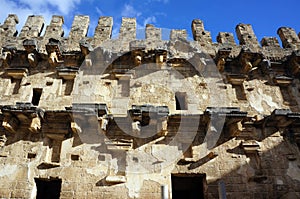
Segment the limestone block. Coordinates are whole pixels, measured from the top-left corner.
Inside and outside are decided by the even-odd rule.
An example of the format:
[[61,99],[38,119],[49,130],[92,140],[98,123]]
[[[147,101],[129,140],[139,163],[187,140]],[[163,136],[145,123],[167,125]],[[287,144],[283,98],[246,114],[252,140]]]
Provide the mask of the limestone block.
[[20,37],[36,37],[40,36],[41,33],[44,25],[44,20],[43,16],[37,16],[31,15],[33,16],[29,16],[26,22],[24,27],[23,27],[19,36]]

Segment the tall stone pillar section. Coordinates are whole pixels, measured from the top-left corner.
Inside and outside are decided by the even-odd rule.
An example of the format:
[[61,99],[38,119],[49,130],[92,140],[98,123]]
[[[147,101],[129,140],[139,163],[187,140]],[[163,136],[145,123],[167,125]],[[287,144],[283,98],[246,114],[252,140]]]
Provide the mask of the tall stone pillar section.
[[98,21],[98,24],[95,30],[94,37],[94,43],[93,43],[95,47],[99,46],[103,41],[108,40],[111,38],[112,32],[113,22],[113,18],[111,17],[100,17]]
[[90,20],[89,17],[90,16],[82,15],[79,15],[75,16],[69,36],[68,41],[68,51],[80,51],[80,48],[79,41],[85,38],[87,34]]
[[224,32],[220,32],[217,37],[217,42],[221,44],[227,44],[233,46],[237,45],[236,44],[234,40],[234,37],[232,33]]
[[16,36],[18,32],[16,28],[16,26],[19,22],[19,20],[17,16],[18,15],[12,14],[10,14],[6,19],[3,25],[0,26],[0,33],[2,37],[11,37]]
[[170,40],[175,40],[180,38],[183,39],[187,39],[187,31],[183,29],[181,30],[173,30],[175,29],[171,30],[170,35]]
[[278,29],[277,33],[279,36],[282,42],[282,46],[285,48],[291,48],[292,50],[296,50],[300,49],[300,40],[295,31],[293,28],[286,27],[282,27]]
[[59,39],[64,36],[64,31],[62,27],[63,23],[64,25],[64,20],[63,16],[54,15],[53,17],[52,15],[52,19],[50,23],[51,24],[46,27],[46,33],[45,31],[44,39],[54,38],[55,39]]
[[199,19],[194,19],[192,22],[192,31],[194,40],[199,42],[201,46],[210,46],[212,43],[211,35],[209,31],[205,31],[203,22]]
[[121,40],[125,40],[129,41],[137,39],[136,38],[136,19],[134,18],[124,18],[123,16],[122,21],[122,22],[120,30],[119,37]]
[[162,32],[161,34],[161,29],[159,28],[157,28],[150,24],[147,24],[146,27],[146,33],[145,33],[147,41],[148,40],[161,40]]
[[23,38],[32,38],[39,37],[43,29],[44,25],[44,20],[43,16],[38,16],[33,15],[29,16],[23,28],[22,29],[20,34],[19,37]]
[[250,50],[254,51],[258,51],[258,50],[260,47],[259,43],[255,35],[251,25],[249,24],[238,24],[236,27],[236,32],[240,45],[244,45],[250,48]]

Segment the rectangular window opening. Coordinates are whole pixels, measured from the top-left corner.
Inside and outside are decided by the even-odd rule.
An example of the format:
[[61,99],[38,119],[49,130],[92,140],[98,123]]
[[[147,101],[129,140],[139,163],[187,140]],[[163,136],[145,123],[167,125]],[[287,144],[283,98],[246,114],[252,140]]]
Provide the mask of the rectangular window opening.
[[33,91],[32,103],[34,106],[38,106],[39,104],[43,89],[38,88],[34,88]]
[[176,106],[176,110],[187,110],[187,96],[186,92],[176,92],[175,95]]
[[75,154],[71,155],[71,160],[76,161],[80,160],[79,159],[79,155],[73,155]]

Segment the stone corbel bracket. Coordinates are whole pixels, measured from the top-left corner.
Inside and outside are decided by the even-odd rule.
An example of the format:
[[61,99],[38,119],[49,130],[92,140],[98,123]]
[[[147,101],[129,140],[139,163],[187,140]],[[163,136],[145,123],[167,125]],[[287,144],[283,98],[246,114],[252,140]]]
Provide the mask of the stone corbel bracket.
[[243,130],[242,120],[246,118],[247,116],[247,112],[242,111],[241,112],[239,108],[235,107],[209,107],[205,110],[204,115],[204,121],[209,127],[208,123],[211,126],[215,126],[214,130],[215,128],[218,132],[218,130],[221,130],[220,127],[223,127],[224,124],[229,127],[229,135],[230,137],[234,137],[240,134]]
[[31,103],[18,103],[14,106],[3,106],[1,110],[5,116],[2,125],[5,129],[12,133],[16,133],[21,123],[26,126],[29,131],[33,133],[37,133],[40,132],[42,126],[42,122],[44,118],[44,110],[41,109],[33,106],[32,105]]
[[260,64],[262,62],[263,58],[262,54],[257,52],[252,52],[250,49],[244,48],[243,47],[238,57],[240,63],[242,67],[241,72],[245,74],[247,74],[251,71],[256,69]]
[[23,77],[27,77],[28,73],[28,69],[26,68],[9,68],[5,69],[5,72],[7,76],[12,78],[15,79],[22,79]]
[[37,41],[34,39],[27,39],[23,41],[23,45],[26,51],[27,55],[27,59],[31,67],[36,67],[38,64],[38,56]]
[[215,59],[215,62],[219,71],[220,72],[224,72],[225,68],[226,60],[229,56],[231,52],[232,48],[228,47],[229,48],[225,48],[219,49],[217,55]]
[[48,56],[48,61],[51,66],[55,67],[63,63],[62,52],[60,48],[61,44],[60,41],[52,38],[50,38],[48,44],[47,43],[46,48],[49,58]]
[[295,122],[298,121],[299,123],[300,119],[300,113],[296,113],[291,111],[292,110],[286,109],[275,109],[271,114],[267,120],[266,126],[275,126],[278,128],[285,128],[289,126]]
[[9,68],[12,60],[17,51],[17,48],[13,46],[7,46],[2,48],[2,53],[0,59],[2,62],[2,66],[6,68]]
[[292,55],[289,57],[289,61],[288,61],[290,68],[289,68],[292,74],[296,76],[299,76],[300,74],[300,50],[296,50],[298,51],[293,51]]
[[[97,129],[98,125],[105,133],[109,121],[108,117],[106,117],[108,113],[107,105],[105,104],[99,104],[79,103],[75,103],[70,107],[66,107],[66,109],[69,113],[72,119],[71,124],[70,122],[70,127],[73,133],[78,134],[83,132],[85,128],[85,127]],[[97,125],[96,127],[94,126]]]
[[79,68],[75,67],[58,67],[56,68],[58,77],[59,77],[65,80],[74,80],[76,76],[78,73]]
[[149,125],[153,125],[156,127],[157,135],[161,136],[165,136],[167,133],[167,124],[168,120],[169,110],[167,106],[160,106],[144,105],[140,106],[136,105],[132,105],[132,109],[128,110],[128,112],[133,122],[132,127],[138,126],[137,127],[132,129],[138,131],[137,133],[139,134],[143,133],[143,129],[144,127]]

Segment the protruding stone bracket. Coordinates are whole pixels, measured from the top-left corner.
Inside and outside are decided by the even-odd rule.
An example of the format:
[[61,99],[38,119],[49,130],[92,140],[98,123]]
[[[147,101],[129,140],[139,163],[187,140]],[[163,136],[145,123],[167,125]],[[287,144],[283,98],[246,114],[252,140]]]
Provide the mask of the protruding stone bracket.
[[19,127],[20,121],[14,116],[10,114],[5,114],[2,124],[2,125],[8,132],[12,133],[16,133]]
[[0,60],[2,60],[2,66],[6,67],[4,68],[9,68],[11,63],[12,59],[16,53],[17,50],[16,47],[12,46],[7,46],[2,48],[2,52]]
[[7,116],[6,123],[3,122],[3,126],[8,130],[11,132],[15,133],[17,131],[19,123],[28,124],[28,130],[33,133],[38,133],[41,129],[42,121],[44,118],[44,110],[38,108],[34,106],[33,107],[31,103],[17,103],[17,105],[15,106],[6,106],[2,107],[1,111]]
[[143,60],[142,60],[144,55],[143,51],[139,50],[133,50],[135,51],[131,51],[131,55],[135,66],[137,66],[141,65]]
[[133,139],[105,139],[104,141],[106,146],[108,150],[117,151],[128,151],[132,149],[133,149]]
[[49,57],[48,60],[50,65],[54,67],[58,66],[59,64],[63,63],[61,50],[60,47],[60,41],[52,38],[51,39],[50,37],[49,42],[46,46],[46,49]]
[[7,141],[7,139],[6,135],[1,135],[0,138],[0,147],[6,146],[5,145]]
[[279,86],[284,87],[286,87],[292,84],[293,80],[293,78],[286,76],[282,75],[280,76],[276,76],[273,78],[274,82],[275,83]]
[[25,77],[27,77],[28,73],[28,69],[26,68],[9,68],[5,69],[5,72],[7,76],[12,78],[15,79],[21,79]]
[[128,112],[133,122],[132,126],[133,130],[137,131],[138,134],[143,133],[143,127],[145,126],[152,125],[156,126],[158,136],[165,136],[167,133],[167,125],[169,110],[167,106],[157,106],[157,107],[150,105],[144,105],[140,106],[134,105],[133,104],[132,109],[128,110]]
[[218,68],[219,72],[224,72],[225,68],[226,60],[229,56],[231,52],[232,48],[221,48],[220,50],[219,48],[217,55],[215,59],[216,60],[216,64]]
[[80,43],[80,48],[82,53],[85,57],[91,52],[94,50],[92,46],[87,40],[83,39],[84,40],[80,40],[79,45]]
[[260,149],[260,146],[258,142],[254,140],[246,140],[248,141],[243,141],[241,144],[242,147],[246,155],[253,154],[257,154]]
[[79,103],[75,103],[70,107],[66,107],[66,110],[71,114],[71,118],[73,118],[70,124],[70,129],[71,127],[72,132],[77,134],[82,132],[84,130],[82,124],[83,122],[85,127],[88,123],[90,128],[96,125],[98,126],[99,125],[102,130],[106,132],[106,126],[108,125],[109,119],[106,117],[108,112],[106,104],[99,104]]
[[254,70],[258,67],[262,60],[262,54],[253,52],[249,49],[245,48],[243,48],[240,53],[238,57],[240,64],[241,62],[242,67],[241,72],[245,74],[249,73],[250,71]]
[[242,74],[228,74],[227,77],[228,82],[233,85],[242,85],[243,83],[247,78],[247,76]]
[[272,126],[274,127],[275,126],[278,128],[285,128],[293,124],[294,122],[299,121],[300,121],[300,113],[295,113],[288,109],[275,109],[272,113],[266,120],[266,125],[267,127]]
[[58,67],[56,68],[58,77],[59,77],[65,80],[74,80],[76,76],[78,73],[79,68],[75,67]]
[[[242,132],[243,128],[241,121],[247,117],[247,112],[240,111],[240,109],[236,107],[209,107],[205,110],[204,115],[204,123],[209,124],[211,123],[211,121],[216,124],[210,124],[214,126],[219,127],[218,129],[216,128],[215,130],[221,130],[220,127],[224,127],[223,126],[223,122],[225,122],[225,125],[229,126],[230,128],[229,132],[231,137],[237,136],[238,135]],[[220,121],[222,124],[219,124]]]
[[37,44],[37,40],[33,39],[27,39],[23,41],[23,45],[26,51],[27,55],[27,59],[31,67],[36,67],[38,64],[38,55],[37,51],[38,53]]
[[298,76],[300,73],[300,50],[296,50],[298,51],[293,51],[292,55],[290,56],[289,61],[290,70],[293,75]]

